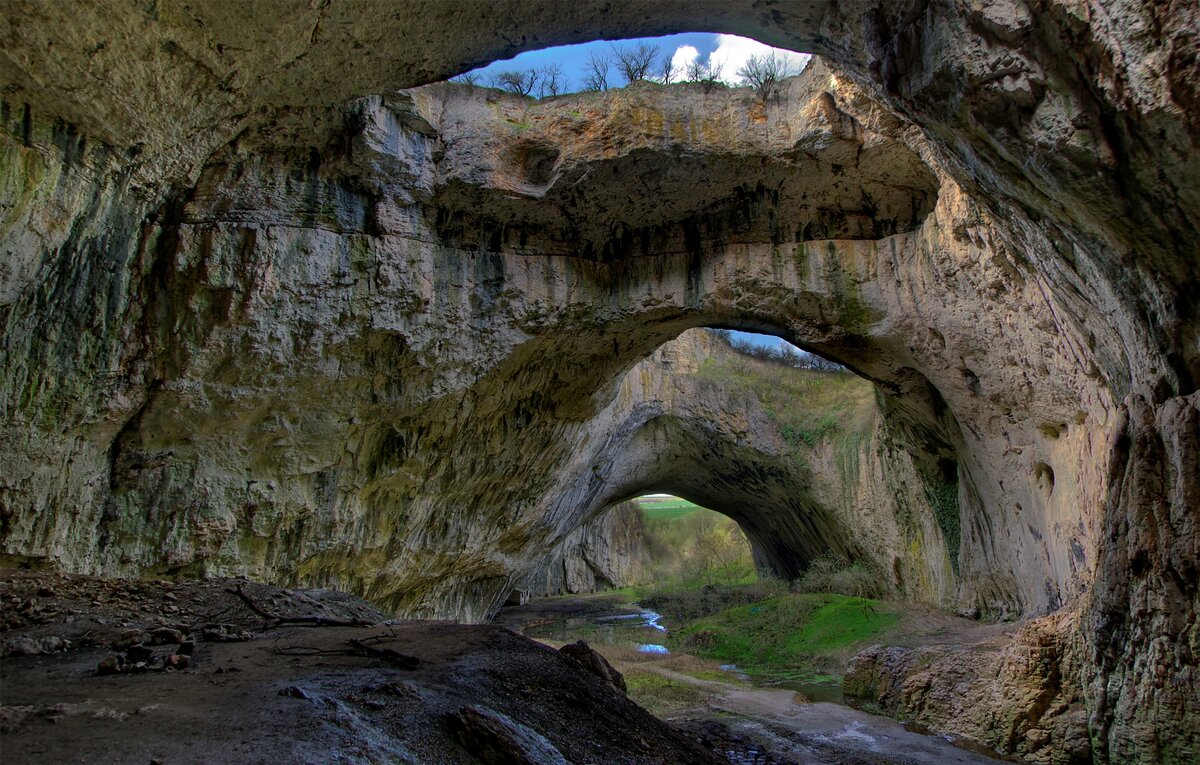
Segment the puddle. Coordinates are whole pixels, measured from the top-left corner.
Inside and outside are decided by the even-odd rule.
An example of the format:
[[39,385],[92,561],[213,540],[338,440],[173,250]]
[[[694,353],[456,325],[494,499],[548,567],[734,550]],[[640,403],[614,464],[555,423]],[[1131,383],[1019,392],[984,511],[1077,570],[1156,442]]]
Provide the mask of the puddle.
[[651,654],[668,655],[670,652],[666,646],[659,644],[639,644],[637,648],[639,652]]
[[597,645],[627,647],[642,653],[661,655],[669,655],[669,650],[663,643],[663,636],[668,630],[662,623],[663,615],[630,603],[628,612],[597,615],[552,617],[515,625],[514,629],[527,637],[535,639],[547,639],[562,642],[572,642],[581,639]]
[[1020,759],[1000,753],[987,746],[967,737],[950,734],[939,734],[918,722],[907,720],[901,722],[901,726],[908,731],[926,736],[937,736],[951,744],[957,748],[983,755],[996,760],[1006,762],[1019,763]]
[[637,613],[622,614],[602,616],[595,619],[597,623],[609,621],[627,620],[636,621],[638,626],[643,626],[663,632],[667,632],[667,628],[661,624],[662,615],[656,612],[648,610],[641,610]]
[[844,698],[840,676],[832,679],[816,681],[792,680],[769,681],[762,684],[766,687],[787,689],[797,691],[813,702],[844,703]]
[[[672,655],[663,638],[668,631],[661,614],[633,603],[624,607],[627,611],[620,613],[574,615],[564,614],[513,625],[521,634],[534,639],[546,639],[566,643],[582,639],[596,645],[625,647],[643,654],[665,657]],[[725,664],[720,667],[738,680],[763,688],[794,690],[813,702],[844,703],[840,676],[790,672],[767,675],[747,673],[735,664]]]
[[[662,624],[663,615],[634,603],[623,606],[613,605],[609,613],[560,612],[522,621],[508,621],[507,626],[530,638],[567,643],[582,639],[592,644],[625,648],[654,658],[674,656],[665,644],[668,627]],[[812,702],[824,702],[804,706],[808,711],[830,718],[822,731],[805,729],[810,739],[860,752],[878,752],[895,743],[877,720],[844,705],[840,676],[794,671],[782,671],[767,675],[747,672],[736,664],[720,664],[720,669],[738,680],[759,688],[795,690]],[[918,747],[943,746],[955,751],[996,758],[997,754],[969,740],[940,735],[908,722],[903,728],[931,739]],[[759,765],[776,761],[766,750],[748,743],[737,742],[736,746],[725,749],[725,757],[735,765]],[[975,762],[950,758],[936,762]],[[914,759],[913,762],[931,762],[927,759]],[[832,712],[820,712],[821,708],[838,711]]]

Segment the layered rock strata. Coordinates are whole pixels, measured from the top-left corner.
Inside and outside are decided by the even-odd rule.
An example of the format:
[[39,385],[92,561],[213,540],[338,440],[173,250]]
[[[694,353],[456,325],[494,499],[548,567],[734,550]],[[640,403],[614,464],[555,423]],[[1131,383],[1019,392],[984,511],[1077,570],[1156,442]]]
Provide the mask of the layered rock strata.
[[934,645],[917,648],[873,647],[853,658],[842,685],[849,704],[922,725],[941,733],[964,737],[991,750],[1017,755],[1025,762],[1064,765],[1092,762],[1092,747],[1077,667],[1078,653],[1068,645],[1074,626],[1060,623],[1074,615],[1062,613],[1030,621],[1007,637],[962,645]]

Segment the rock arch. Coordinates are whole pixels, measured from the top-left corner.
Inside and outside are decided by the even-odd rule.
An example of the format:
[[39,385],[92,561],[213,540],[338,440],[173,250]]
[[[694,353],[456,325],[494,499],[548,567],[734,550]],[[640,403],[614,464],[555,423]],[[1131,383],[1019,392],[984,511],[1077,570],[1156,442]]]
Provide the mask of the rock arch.
[[[739,524],[750,541],[759,567],[788,580],[801,574],[811,560],[824,555],[869,563],[905,597],[934,602],[951,601],[955,590],[943,536],[929,506],[920,458],[888,447],[889,433],[893,425],[875,403],[861,407],[867,419],[839,431],[845,449],[826,442],[802,449],[787,442],[782,427],[755,394],[736,385],[711,383],[701,371],[713,363],[728,370],[737,354],[702,330],[691,330],[662,347],[625,377],[618,399],[636,401],[604,446],[609,458],[597,466],[604,483],[580,513],[585,520],[625,499],[654,491],[666,491],[727,515]],[[934,454],[920,455],[931,462]]]

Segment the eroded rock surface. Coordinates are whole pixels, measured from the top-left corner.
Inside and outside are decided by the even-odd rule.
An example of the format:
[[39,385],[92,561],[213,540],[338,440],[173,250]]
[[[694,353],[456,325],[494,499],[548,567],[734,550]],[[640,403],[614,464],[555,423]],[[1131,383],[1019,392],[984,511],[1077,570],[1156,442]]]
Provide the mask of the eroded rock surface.
[[[0,610],[12,634],[78,634],[71,610],[83,600],[89,616],[110,623],[153,623],[160,618],[194,627],[197,638],[188,663],[182,667],[154,665],[136,671],[96,672],[111,649],[95,631],[64,654],[5,657],[0,668],[5,691],[0,721],[6,763],[138,762],[145,760],[246,763],[327,761],[465,764],[483,762],[719,763],[705,750],[644,710],[572,658],[501,627],[412,622],[341,626],[273,623],[228,590],[231,583],[243,586],[262,607],[293,615],[369,616],[370,604],[342,593],[293,591],[242,582],[191,583],[174,587],[166,583],[101,581],[83,577],[37,575],[4,570],[4,582],[42,606],[34,624],[12,625],[12,619],[24,620],[8,602]],[[234,641],[201,636],[201,624],[223,621],[245,635]],[[94,594],[105,600],[92,606],[86,599]]]
[[568,534],[545,559],[535,565],[533,570],[521,586],[533,595],[554,595],[572,593],[584,593],[626,586],[637,582],[647,562],[641,512],[634,502],[622,502],[606,510],[598,517]]
[[1078,683],[1078,657],[1070,643],[1071,627],[1060,623],[1063,617],[1051,616],[1025,623],[1012,636],[967,645],[871,648],[853,658],[842,685],[847,701],[853,706],[911,721],[942,733],[962,736],[993,750],[1019,756],[1024,762],[1065,764],[1093,762],[1082,689]]

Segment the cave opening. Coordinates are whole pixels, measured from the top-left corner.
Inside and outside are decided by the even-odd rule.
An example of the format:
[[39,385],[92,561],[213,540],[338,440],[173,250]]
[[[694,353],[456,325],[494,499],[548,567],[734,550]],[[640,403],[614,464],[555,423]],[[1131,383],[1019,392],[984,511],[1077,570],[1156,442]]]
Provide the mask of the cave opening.
[[[18,707],[59,713],[94,695],[86,682],[48,698],[37,663],[69,643],[101,653],[84,662],[116,675],[162,652],[185,626],[203,640],[198,662],[235,660],[227,645],[284,617],[351,622],[397,615],[479,622],[542,555],[624,496],[675,488],[709,504],[777,494],[780,509],[746,535],[775,570],[813,569],[812,549],[835,546],[904,598],[986,621],[1022,620],[995,646],[963,652],[865,654],[862,692],[885,708],[1031,761],[1186,762],[1197,748],[1195,537],[1197,292],[1196,235],[1195,13],[1140,1],[1030,11],[1025,2],[509,2],[294,4],[280,10],[209,4],[3,5],[7,65],[0,74],[1,253],[0,562],[16,568],[3,616],[30,657],[4,658],[5,686],[19,691]],[[678,386],[663,371],[687,356],[661,343],[699,326],[773,330],[845,365],[874,385],[875,414],[853,438],[832,439],[746,397],[715,392],[701,365]],[[818,55],[777,99],[710,81],[713,55],[680,38],[664,72],[600,92],[570,93],[552,72],[499,61],[495,88],[471,67],[545,45],[659,34],[717,28]],[[133,701],[118,737],[22,723],[10,748],[68,761],[90,744],[107,760],[144,755],[142,735],[177,730]],[[365,600],[319,616],[308,597],[225,579],[207,595],[197,576],[247,577],[276,586],[340,589]],[[320,660],[405,663],[405,644],[349,648],[324,633]],[[483,727],[475,700],[456,700],[453,714],[407,720],[404,730]],[[543,718],[529,724],[574,762],[593,758],[573,732]],[[180,670],[184,652],[155,657],[178,697],[205,703]],[[290,684],[261,714],[284,721],[317,690]],[[675,53],[689,44],[709,72],[676,87]],[[158,602],[133,616],[101,612],[138,588]],[[232,730],[241,712],[208,695],[211,724]],[[670,479],[725,464],[735,481]],[[232,748],[184,758],[238,760]],[[372,695],[358,722],[388,705]]]
[[[551,515],[568,522],[557,545],[578,547],[578,527],[605,528],[605,513],[633,498],[656,492],[667,492],[731,518],[750,541],[755,569],[783,581],[797,580],[815,563],[873,571],[876,585],[870,592],[939,603],[955,590],[960,530],[956,456],[952,445],[938,434],[948,423],[944,413],[923,412],[920,386],[899,400],[848,367],[781,339],[798,335],[770,321],[727,318],[718,325],[659,331],[675,339],[635,343],[614,366],[588,365],[593,375],[614,374],[615,384],[597,383],[613,428],[593,452],[580,454],[577,484],[563,493]],[[585,580],[621,584],[619,573],[592,571]],[[568,591],[560,557],[551,556],[559,591]]]
[[770,89],[778,80],[799,74],[809,62],[810,54],[771,46],[757,40],[729,33],[682,32],[663,36],[648,36],[626,39],[602,39],[524,51],[511,58],[493,61],[455,76],[452,81],[473,86],[489,87],[515,94],[543,99],[584,91],[604,91],[641,83],[668,85],[675,83],[697,83],[708,89],[741,85],[766,88],[764,95],[772,95]]
[[644,553],[639,559],[641,569],[628,584],[683,589],[708,586],[749,584],[758,578],[749,541],[736,520],[719,510],[703,507],[685,498],[668,494],[653,493],[628,500],[639,510]]
[[[499,621],[539,639],[592,641],[608,655],[651,653],[673,662],[706,661],[753,687],[789,688],[821,701],[842,700],[843,653],[877,639],[922,640],[920,628],[902,618],[896,602],[935,604],[957,586],[953,554],[959,539],[940,523],[939,512],[952,512],[958,529],[957,486],[951,499],[932,492],[924,469],[890,428],[885,395],[873,382],[832,361],[781,339],[798,334],[763,320],[727,319],[716,326],[686,328],[624,372],[615,401],[637,401],[604,446],[607,463],[588,466],[583,474],[595,489],[581,521],[521,586],[529,595],[565,597],[548,623],[523,621],[545,601],[499,612]],[[630,604],[628,613],[597,615],[587,593],[599,591]],[[941,479],[955,462],[944,455],[924,454]],[[564,617],[573,596],[583,597],[572,617]],[[818,635],[839,635],[826,644]]]

